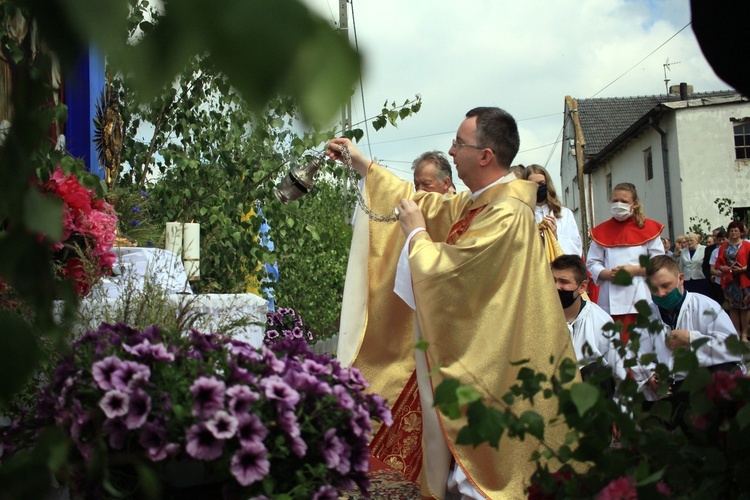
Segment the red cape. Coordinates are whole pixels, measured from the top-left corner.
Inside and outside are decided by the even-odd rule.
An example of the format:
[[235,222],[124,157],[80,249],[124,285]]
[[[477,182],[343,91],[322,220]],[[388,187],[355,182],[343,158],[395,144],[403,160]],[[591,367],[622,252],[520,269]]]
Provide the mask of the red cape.
[[601,246],[606,247],[631,246],[636,246],[641,245],[655,238],[659,237],[664,228],[662,224],[656,221],[650,219],[646,219],[643,228],[639,228],[632,217],[624,221],[619,221],[613,218],[597,226],[591,230],[591,236],[594,241]]

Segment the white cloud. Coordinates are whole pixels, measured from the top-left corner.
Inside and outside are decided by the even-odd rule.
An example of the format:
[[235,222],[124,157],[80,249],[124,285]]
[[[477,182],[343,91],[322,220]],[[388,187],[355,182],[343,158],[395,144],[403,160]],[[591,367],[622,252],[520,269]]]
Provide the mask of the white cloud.
[[[634,66],[636,67],[601,92],[598,97],[649,95],[665,93],[663,65],[668,58],[672,64],[667,74],[673,86],[685,80],[699,92],[729,88],[716,77],[702,55],[690,26],[645,60],[639,62],[690,22],[689,3],[682,0],[557,0],[553,2],[472,0],[460,3],[444,0],[353,0],[354,15],[349,20],[350,39],[354,41],[354,24],[364,61],[363,78],[366,111],[370,117],[379,111],[385,99],[400,102],[419,93],[424,98],[421,112],[398,125],[376,133],[370,129],[370,144],[359,144],[365,153],[381,159],[404,178],[411,179],[410,162],[424,150],[438,149],[446,152],[466,111],[480,105],[496,105],[508,110],[519,122],[522,149],[515,163],[546,163],[554,146],[539,147],[555,142],[562,126],[564,97],[589,98]],[[334,0],[305,0],[322,17],[338,21],[338,3]],[[557,146],[547,166],[557,181],[561,149]],[[363,120],[362,98],[358,92],[353,101],[354,122]]]

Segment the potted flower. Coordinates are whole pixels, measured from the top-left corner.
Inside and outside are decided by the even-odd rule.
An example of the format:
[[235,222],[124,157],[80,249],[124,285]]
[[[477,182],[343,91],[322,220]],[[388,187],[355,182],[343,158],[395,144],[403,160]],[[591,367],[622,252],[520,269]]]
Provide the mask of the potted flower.
[[93,190],[85,187],[81,184],[75,174],[66,174],[58,165],[47,182],[42,184],[41,189],[42,193],[49,193],[61,199],[63,203],[63,219],[62,238],[52,244],[56,262],[60,267],[59,271],[62,276],[72,281],[79,296],[87,295],[92,285],[99,277],[109,274],[116,259],[111,250],[115,240],[117,217],[112,206],[102,199],[98,198]]
[[5,440],[5,452],[15,452],[10,445],[21,436],[37,435],[37,430],[57,425],[70,442],[67,471],[59,478],[76,498],[93,498],[114,495],[150,495],[156,498],[246,498],[250,497],[337,498],[339,491],[357,486],[366,492],[371,418],[390,424],[391,415],[380,396],[364,393],[367,383],[357,369],[346,369],[328,355],[314,355],[303,341],[285,340],[257,349],[237,339],[192,331],[185,335],[152,327],[140,331],[123,324],[103,324],[73,343],[72,352],[59,363],[48,385],[42,390],[35,418],[16,424]]

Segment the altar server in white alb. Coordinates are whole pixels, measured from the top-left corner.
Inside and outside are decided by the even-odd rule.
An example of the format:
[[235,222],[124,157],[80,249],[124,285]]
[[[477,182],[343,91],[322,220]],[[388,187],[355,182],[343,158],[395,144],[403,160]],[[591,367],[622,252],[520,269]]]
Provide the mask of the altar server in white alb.
[[569,254],[582,256],[582,242],[580,233],[571,210],[562,206],[557,197],[556,191],[549,174],[543,166],[537,164],[533,164],[525,168],[523,178],[538,184],[535,212],[535,218],[538,225],[544,222],[555,236],[564,254]]
[[601,385],[608,397],[613,397],[619,384],[627,375],[623,360],[618,352],[614,341],[619,338],[619,333],[612,331],[604,332],[604,326],[608,323],[612,323],[612,318],[596,304],[583,298],[588,284],[586,268],[581,258],[575,255],[561,255],[550,264],[552,272],[570,333],[579,369],[584,381],[604,369],[611,370],[611,378]]
[[[640,257],[644,255],[652,256],[664,254],[664,249],[659,236],[665,226],[656,221],[646,218],[634,185],[630,183],[619,183],[614,187],[611,197],[611,212],[613,217],[591,229],[591,242],[586,261],[587,267],[596,284],[600,286],[598,304],[617,321],[621,321],[625,327],[635,322],[637,315],[635,304],[641,300],[651,301],[651,295],[645,281],[646,270],[640,264]],[[626,271],[632,278],[632,285],[619,285],[612,282],[620,269]],[[628,339],[627,330],[623,330],[622,338],[626,343]]]
[[[691,343],[704,337],[708,342],[700,346],[695,353],[700,366],[708,369],[712,372],[721,371],[731,372],[737,370],[747,371],[740,355],[730,353],[726,346],[726,340],[731,336],[737,337],[737,332],[730,318],[717,302],[704,295],[687,291],[684,287],[684,276],[679,270],[678,264],[667,255],[652,257],[647,275],[653,289],[651,309],[651,320],[659,320],[663,329],[657,333],[639,330],[640,336],[639,360],[646,353],[655,353],[657,357],[656,361],[646,364],[640,364],[633,368],[634,376],[649,401],[657,399],[658,380],[655,371],[657,364],[662,363],[673,369],[673,351],[680,347],[692,348]],[[675,393],[686,374],[677,373],[672,376],[675,380],[672,388]]]

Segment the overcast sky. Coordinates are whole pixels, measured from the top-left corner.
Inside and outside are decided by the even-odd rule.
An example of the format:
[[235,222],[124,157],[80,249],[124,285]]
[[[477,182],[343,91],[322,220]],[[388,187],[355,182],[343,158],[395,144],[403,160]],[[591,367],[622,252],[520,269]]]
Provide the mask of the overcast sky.
[[[423,101],[421,112],[393,127],[377,132],[370,128],[368,137],[359,145],[366,155],[377,159],[403,178],[411,179],[411,161],[422,152],[435,149],[446,153],[465,112],[476,106],[498,106],[510,112],[519,122],[521,149],[514,163],[546,165],[559,186],[560,145],[559,136],[563,123],[564,98],[617,97],[665,94],[665,62],[672,63],[667,73],[671,85],[687,82],[698,92],[730,88],[716,76],[702,55],[690,25],[680,32],[690,21],[689,0],[468,0],[464,2],[441,0],[350,0],[349,7],[349,36],[353,44],[356,37],[363,60],[364,107],[359,91],[352,100],[353,120],[356,124],[365,117],[378,113],[386,99],[400,103],[420,93]],[[338,25],[339,0],[303,0],[323,17]],[[460,190],[465,187],[453,176]]]

